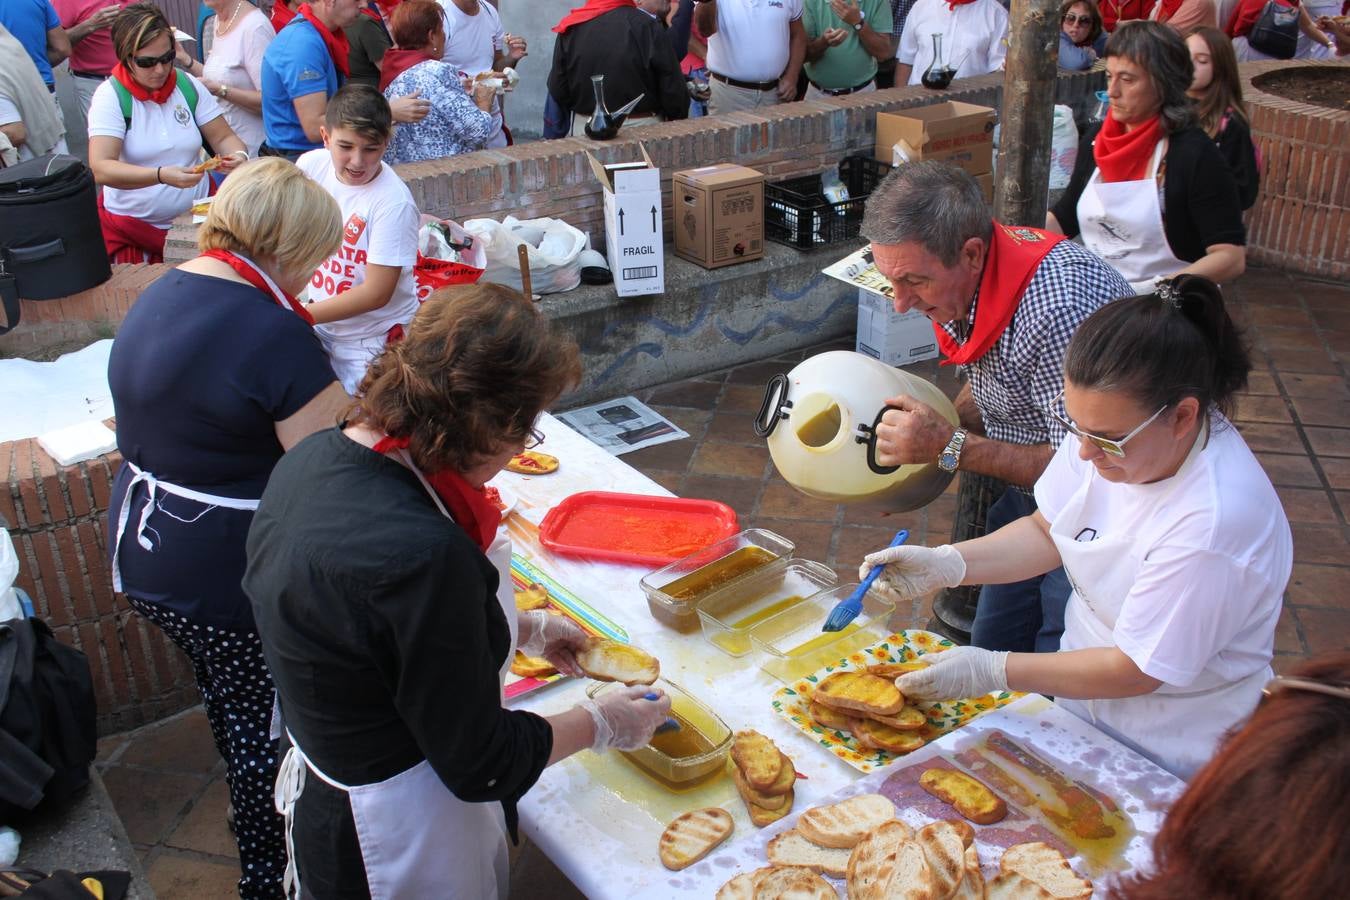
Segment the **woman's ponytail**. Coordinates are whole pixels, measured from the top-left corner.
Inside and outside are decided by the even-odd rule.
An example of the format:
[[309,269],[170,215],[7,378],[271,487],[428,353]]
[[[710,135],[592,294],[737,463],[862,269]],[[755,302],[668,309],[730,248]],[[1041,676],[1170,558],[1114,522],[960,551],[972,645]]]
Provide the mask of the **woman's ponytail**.
[[1179,275],[1159,287],[1160,297],[1169,289],[1178,309],[1201,334],[1212,351],[1213,372],[1210,403],[1231,418],[1237,394],[1246,388],[1252,366],[1249,351],[1241,333],[1228,314],[1218,285],[1203,276]]

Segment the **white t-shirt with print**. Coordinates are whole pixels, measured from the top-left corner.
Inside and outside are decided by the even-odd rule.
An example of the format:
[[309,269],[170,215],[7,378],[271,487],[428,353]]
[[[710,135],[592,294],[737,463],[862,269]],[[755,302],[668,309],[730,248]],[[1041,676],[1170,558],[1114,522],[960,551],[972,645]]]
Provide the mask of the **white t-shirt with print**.
[[409,189],[389,165],[381,164],[381,171],[371,182],[356,187],[339,181],[329,151],[323,147],[301,155],[295,164],[337,200],[343,223],[343,242],[337,253],[319,265],[309,284],[309,299],[318,302],[364,283],[367,264],[401,267],[402,271],[392,296],[384,306],[353,317],[315,326],[319,332],[331,340],[360,340],[383,337],[394,324],[408,324],[418,307],[413,270],[416,261],[419,214]]
[[[1071,499],[1085,494],[1082,512],[1072,525],[1096,539],[1133,536],[1132,559],[1139,560],[1132,586],[1113,625],[1113,641],[1146,674],[1174,687],[1203,689],[1248,677],[1270,663],[1275,629],[1292,566],[1292,533],[1273,485],[1237,430],[1217,413],[1213,418],[1208,443],[1174,477],[1150,484],[1115,484],[1098,477],[1092,464],[1079,458],[1080,440],[1068,435],[1034,487],[1039,510],[1052,525]],[[1066,651],[1095,645],[1081,617],[1094,615],[1075,594],[1070,598],[1060,650]]]
[[896,58],[901,63],[911,65],[912,69],[908,84],[917,86],[934,59],[933,34],[940,34],[943,63],[957,68],[956,78],[964,78],[986,74],[1003,68],[1007,49],[1008,13],[997,0],[978,0],[951,8],[946,0],[916,0],[905,23]]
[[[492,70],[496,53],[505,49],[505,34],[498,11],[488,2],[479,0],[477,15],[467,15],[451,0],[438,0],[443,10],[446,42],[441,61],[470,76]],[[492,104],[493,130],[485,146],[492,148],[507,146],[502,131],[503,120],[500,98],[494,98]]]
[[777,80],[785,70],[790,56],[790,23],[801,19],[803,12],[803,0],[719,0],[717,7],[717,31],[707,41],[706,65],[710,71],[742,81],[764,82]]
[[[98,86],[91,99],[88,115],[88,133],[90,137],[106,136],[123,140],[120,159],[127,163],[152,169],[162,166],[190,167],[197,164],[202,146],[200,127],[221,116],[222,112],[215,99],[198,79],[188,75],[198,94],[195,120],[180,89],[176,87],[168,100],[162,104],[132,98],[130,129],[126,125],[111,77]],[[135,218],[165,230],[196,201],[208,196],[210,179],[205,175],[193,188],[178,188],[163,183],[134,189],[103,188],[104,205],[110,213]]]

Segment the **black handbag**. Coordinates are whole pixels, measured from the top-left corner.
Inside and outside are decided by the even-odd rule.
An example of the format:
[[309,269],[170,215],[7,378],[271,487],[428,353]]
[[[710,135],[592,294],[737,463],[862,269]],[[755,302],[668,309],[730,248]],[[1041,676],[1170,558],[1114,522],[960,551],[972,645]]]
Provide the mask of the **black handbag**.
[[1251,48],[1273,58],[1283,60],[1292,59],[1296,54],[1299,31],[1299,9],[1277,0],[1268,0],[1247,38]]
[[0,335],[18,324],[18,297],[36,301],[69,296],[107,281],[112,276],[98,215],[96,190],[92,173],[79,159],[61,154],[49,154],[0,170],[0,295],[3,299],[7,323],[0,326]]

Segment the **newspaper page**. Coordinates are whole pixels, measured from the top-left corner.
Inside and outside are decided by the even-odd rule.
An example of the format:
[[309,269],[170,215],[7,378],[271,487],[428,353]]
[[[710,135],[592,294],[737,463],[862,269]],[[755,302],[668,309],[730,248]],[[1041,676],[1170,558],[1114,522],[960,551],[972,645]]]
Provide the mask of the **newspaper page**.
[[879,272],[874,263],[869,245],[822,269],[822,273],[851,285],[888,298],[893,298],[893,289],[888,279]]
[[632,396],[627,396],[553,415],[568,426],[613,455],[620,455],[649,446],[688,437],[687,433]]

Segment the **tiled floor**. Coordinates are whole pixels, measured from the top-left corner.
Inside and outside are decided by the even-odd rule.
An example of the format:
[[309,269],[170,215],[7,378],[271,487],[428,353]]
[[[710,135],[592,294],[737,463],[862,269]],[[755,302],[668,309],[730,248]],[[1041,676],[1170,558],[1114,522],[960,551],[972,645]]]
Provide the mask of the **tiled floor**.
[[[1295,565],[1276,639],[1276,669],[1320,652],[1350,648],[1350,341],[1350,288],[1254,269],[1229,292],[1235,315],[1248,328],[1256,353],[1256,368],[1236,422],[1278,489],[1294,531]],[[691,438],[632,453],[623,458],[680,496],[722,499],[736,509],[744,526],[763,526],[794,538],[800,555],[827,563],[849,579],[864,552],[887,544],[898,527],[910,528],[913,541],[930,544],[948,539],[955,500],[950,492],[922,511],[888,516],[814,501],[794,492],[775,472],[764,445],[749,427],[768,376],[789,369],[807,354],[799,353],[650,389],[640,396],[689,432]],[[200,708],[170,720],[101,741],[99,766],[156,893],[163,898],[232,897],[238,873],[236,850],[225,823],[226,796],[222,772]],[[514,895],[522,898],[570,896],[565,881],[540,854],[527,847],[517,860]],[[929,362],[914,369],[953,395],[958,385],[952,372]],[[912,609],[897,611],[897,624],[919,626],[929,619],[925,601],[916,601]]]

